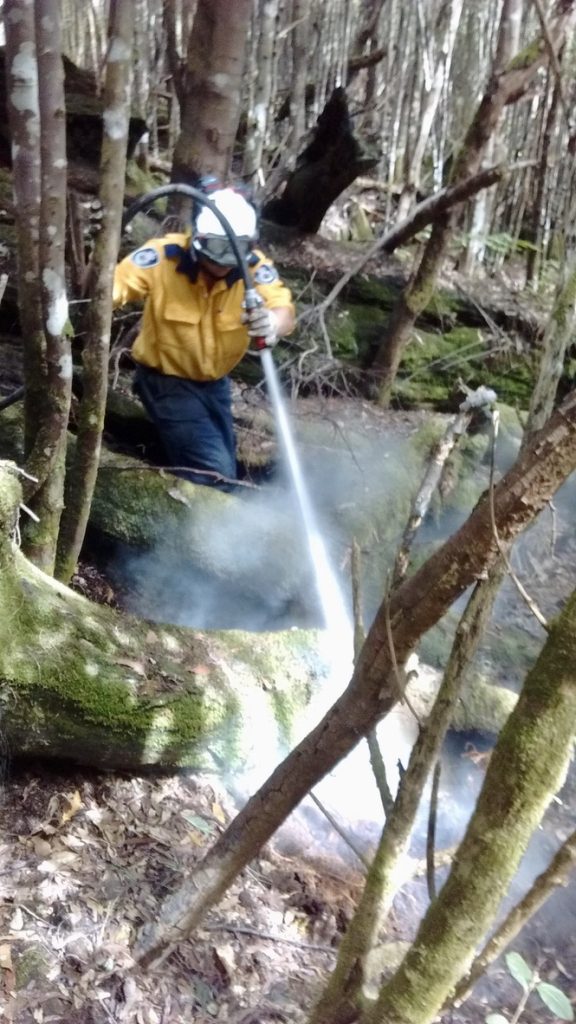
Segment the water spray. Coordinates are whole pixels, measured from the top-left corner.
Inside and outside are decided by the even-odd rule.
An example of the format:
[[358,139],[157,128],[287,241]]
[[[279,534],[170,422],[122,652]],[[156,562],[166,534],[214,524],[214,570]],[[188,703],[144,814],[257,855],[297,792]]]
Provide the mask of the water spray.
[[[325,626],[341,642],[352,644],[352,628],[338,583],[331,568],[309,496],[293,436],[272,354],[264,339],[256,338],[253,343],[260,356],[279,437],[282,445],[303,524],[311,560],[314,569],[317,592]],[[169,195],[180,194],[206,206],[215,216],[224,230],[232,248],[245,288],[244,304],[247,311],[253,310],[264,302],[254,286],[246,261],[235,234],[227,220],[207,195],[197,188],[183,184],[175,183],[151,191],[130,205],[123,218],[122,229],[126,227],[133,217],[159,199]]]

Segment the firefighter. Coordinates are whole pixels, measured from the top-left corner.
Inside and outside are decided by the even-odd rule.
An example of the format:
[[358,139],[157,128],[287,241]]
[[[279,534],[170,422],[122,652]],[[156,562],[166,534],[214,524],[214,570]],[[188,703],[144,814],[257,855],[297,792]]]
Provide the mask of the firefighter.
[[134,388],[159,432],[170,465],[190,481],[233,491],[236,474],[236,457],[229,374],[245,354],[253,338],[271,346],[294,328],[294,308],[290,291],[281,281],[273,263],[254,247],[257,227],[256,211],[241,193],[229,187],[212,190],[208,196],[227,220],[237,238],[263,304],[250,312],[243,309],[244,285],[235,257],[221,223],[209,209],[201,206],[195,211],[190,234],[171,234],[152,239],[122,260],[116,267],[113,299],[115,307],[145,299],[142,323],[131,352],[136,363]]

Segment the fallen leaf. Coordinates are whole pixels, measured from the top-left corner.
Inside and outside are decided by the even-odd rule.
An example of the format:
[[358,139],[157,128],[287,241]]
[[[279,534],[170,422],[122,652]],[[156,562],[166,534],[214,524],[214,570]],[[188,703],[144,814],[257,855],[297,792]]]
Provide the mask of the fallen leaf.
[[51,844],[40,836],[32,836],[32,843],[34,851],[37,857],[44,859],[51,853]]
[[198,815],[185,811],[181,812],[182,816],[187,822],[189,824],[204,834],[209,835],[213,832],[213,828],[210,823]]
[[66,795],[66,799],[68,803],[68,808],[63,811],[59,823],[64,824],[77,814],[82,808],[83,804],[82,799],[78,790],[77,790],[70,796]]
[[214,816],[220,824],[225,825],[226,823],[226,818],[225,813],[220,804],[216,802],[212,803],[212,812]]
[[167,494],[174,499],[187,506],[191,508],[190,503],[184,494],[177,490],[173,489],[168,489]]
[[24,920],[22,910],[18,907],[12,917],[10,921],[10,927],[11,931],[19,931],[23,929],[24,925]]
[[0,968],[10,971],[12,971],[11,948],[9,944],[0,945]]
[[228,980],[233,978],[237,967],[235,950],[231,944],[225,944],[213,947],[214,955],[219,966]]

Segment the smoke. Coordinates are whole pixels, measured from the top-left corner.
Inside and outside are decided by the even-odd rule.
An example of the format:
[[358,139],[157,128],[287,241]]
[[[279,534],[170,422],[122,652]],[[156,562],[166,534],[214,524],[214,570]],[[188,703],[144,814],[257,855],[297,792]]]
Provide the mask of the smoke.
[[[166,527],[163,543],[150,553],[127,556],[120,569],[130,596],[130,609],[142,616],[201,629],[243,629],[257,632],[322,625],[322,616],[301,518],[290,488],[281,476],[259,492],[241,491],[237,500],[194,517],[190,538],[194,557],[186,557],[187,537]],[[358,539],[362,552],[366,629],[382,599],[386,579],[410,505],[422,475],[425,446],[414,445],[414,422],[404,424],[404,434],[387,435],[359,410],[360,425],[351,428],[334,417],[316,422],[309,438],[304,418],[299,420],[299,433],[308,438],[299,446],[305,476],[323,540],[348,603],[350,592],[349,550],[352,538]],[[344,826],[373,844],[383,821],[381,802],[371,771],[366,744],[362,742],[344,763],[319,784],[315,793]],[[453,846],[462,836],[483,780],[483,767],[467,756],[463,742],[446,745],[440,796],[438,846]],[[333,663],[333,672],[322,668],[320,689],[291,742],[310,731],[346,685],[352,673],[350,639],[327,635],[320,661]],[[242,781],[243,796],[253,792],[287,752],[286,738],[281,736],[268,706],[262,706],[254,735],[253,766]],[[378,733],[392,790],[397,786],[399,765],[406,765],[415,734],[415,724],[406,708],[398,707],[379,725]],[[452,509],[449,515],[431,514],[418,540],[415,558],[458,528],[486,483],[487,466],[480,466],[467,503]],[[535,536],[542,550],[550,547],[551,517],[545,512],[528,536],[516,545],[513,562],[520,567],[534,549]],[[567,526],[575,492],[571,483],[558,496],[555,544],[562,555],[571,543]],[[495,619],[502,621],[513,601],[514,613],[525,626],[529,617],[509,584],[499,601]],[[498,683],[498,651],[483,650],[481,657],[484,674]],[[427,794],[413,836],[413,850],[421,856],[427,811]],[[331,830],[317,810],[306,810],[306,820],[322,837]],[[534,874],[539,869],[540,857],[532,868],[529,853],[523,871]],[[482,737],[473,737],[474,745],[481,751]],[[198,547],[203,551],[202,563],[198,564]]]

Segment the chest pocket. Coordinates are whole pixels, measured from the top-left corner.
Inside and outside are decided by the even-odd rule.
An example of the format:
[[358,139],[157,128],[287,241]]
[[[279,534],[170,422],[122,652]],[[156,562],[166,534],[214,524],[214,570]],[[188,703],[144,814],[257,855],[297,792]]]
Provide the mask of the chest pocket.
[[197,329],[199,323],[201,318],[201,312],[197,305],[193,303],[187,304],[181,301],[173,301],[167,301],[164,307],[163,314],[166,321],[183,325],[190,325]]

